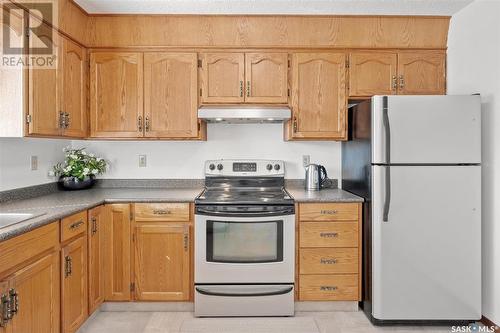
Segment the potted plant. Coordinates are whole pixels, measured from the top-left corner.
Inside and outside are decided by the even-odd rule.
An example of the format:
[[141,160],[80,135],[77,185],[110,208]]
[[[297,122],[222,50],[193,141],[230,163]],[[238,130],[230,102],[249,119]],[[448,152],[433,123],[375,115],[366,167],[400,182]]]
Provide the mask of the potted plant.
[[104,159],[97,157],[93,154],[88,154],[84,148],[77,149],[65,148],[65,161],[57,164],[53,167],[56,176],[59,176],[59,184],[62,189],[69,190],[78,190],[90,188],[94,185],[96,176],[102,174],[106,171],[107,164]]

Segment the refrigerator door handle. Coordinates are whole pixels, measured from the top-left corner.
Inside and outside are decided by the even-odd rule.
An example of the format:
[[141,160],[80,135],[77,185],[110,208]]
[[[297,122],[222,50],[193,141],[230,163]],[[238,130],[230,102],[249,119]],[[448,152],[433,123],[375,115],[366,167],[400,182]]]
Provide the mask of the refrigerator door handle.
[[384,95],[383,100],[383,122],[385,130],[385,136],[386,152],[385,150],[386,158],[386,164],[390,164],[391,162],[391,134],[389,118],[388,113],[388,97]]
[[391,194],[391,181],[390,166],[385,166],[385,196],[383,212],[383,222],[388,222],[388,217],[390,208]]

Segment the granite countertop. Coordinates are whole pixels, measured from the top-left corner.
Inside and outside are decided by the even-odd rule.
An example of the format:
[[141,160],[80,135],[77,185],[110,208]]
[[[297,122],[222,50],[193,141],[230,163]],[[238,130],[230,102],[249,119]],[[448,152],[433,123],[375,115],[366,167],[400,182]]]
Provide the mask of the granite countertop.
[[[43,215],[0,229],[0,241],[6,240],[34,229],[41,226],[49,224],[72,214],[107,203],[150,202],[192,202],[203,191],[201,186],[185,188],[96,188],[88,190],[71,192],[61,191],[28,199],[8,201],[0,204],[0,213],[21,213],[43,214]],[[300,187],[286,187],[296,202],[362,202],[363,199],[340,189],[324,189],[320,191],[307,191]]]

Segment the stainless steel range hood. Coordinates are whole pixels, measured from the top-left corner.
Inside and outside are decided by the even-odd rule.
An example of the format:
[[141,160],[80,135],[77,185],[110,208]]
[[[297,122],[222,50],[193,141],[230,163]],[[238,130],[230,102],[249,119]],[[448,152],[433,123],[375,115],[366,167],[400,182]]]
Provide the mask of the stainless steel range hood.
[[291,117],[291,111],[289,107],[283,106],[201,106],[198,111],[198,118],[210,123],[281,123],[290,119]]

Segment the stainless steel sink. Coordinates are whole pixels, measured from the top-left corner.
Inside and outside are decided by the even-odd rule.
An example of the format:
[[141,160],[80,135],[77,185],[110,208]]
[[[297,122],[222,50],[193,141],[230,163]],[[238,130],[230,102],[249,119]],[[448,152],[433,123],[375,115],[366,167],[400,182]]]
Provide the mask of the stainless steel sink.
[[35,213],[37,214],[29,213],[0,213],[0,229],[6,227],[25,221],[29,219],[30,219],[44,215],[46,213]]

